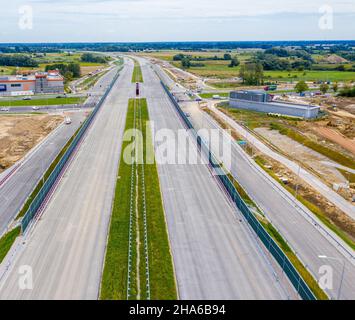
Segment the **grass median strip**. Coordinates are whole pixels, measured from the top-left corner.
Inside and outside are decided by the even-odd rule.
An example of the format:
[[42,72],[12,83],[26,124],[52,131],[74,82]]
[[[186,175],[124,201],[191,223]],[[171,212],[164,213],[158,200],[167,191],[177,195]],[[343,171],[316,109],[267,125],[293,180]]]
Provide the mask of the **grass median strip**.
[[143,143],[142,163],[133,164],[126,163],[124,156],[126,148],[131,145],[132,141],[123,141],[122,150],[111,220],[109,237],[102,280],[100,298],[106,300],[143,299],[164,300],[177,298],[174,272],[164,213],[156,164],[147,164],[146,149],[153,150],[150,129],[147,125],[149,117],[146,99],[136,100],[130,99],[126,121],[126,131],[136,127],[142,133]]
[[139,63],[137,60],[134,60],[134,69],[132,77],[132,83],[136,83],[138,82],[142,83],[143,81],[143,76],[140,64]]

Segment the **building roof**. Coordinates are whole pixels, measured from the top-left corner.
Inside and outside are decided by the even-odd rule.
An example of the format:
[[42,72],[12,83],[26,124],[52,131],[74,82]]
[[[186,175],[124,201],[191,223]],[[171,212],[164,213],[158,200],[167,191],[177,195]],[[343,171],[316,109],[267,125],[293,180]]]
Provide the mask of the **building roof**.
[[60,75],[60,74],[58,70],[52,70],[48,72],[36,72],[35,74],[27,75],[28,76],[23,75],[19,75],[1,76],[0,78],[0,82],[16,82],[35,81],[37,77],[38,78],[46,78],[50,81],[61,81],[65,79]]

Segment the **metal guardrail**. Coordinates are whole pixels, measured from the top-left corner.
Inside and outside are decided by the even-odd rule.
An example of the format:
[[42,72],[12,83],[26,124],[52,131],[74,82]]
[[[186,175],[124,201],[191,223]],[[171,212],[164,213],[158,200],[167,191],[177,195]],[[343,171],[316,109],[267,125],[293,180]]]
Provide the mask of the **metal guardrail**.
[[123,69],[120,68],[110,84],[107,91],[105,93],[101,98],[94,110],[90,115],[85,121],[66,151],[40,190],[36,196],[33,200],[25,214],[21,222],[21,227],[22,233],[24,233],[32,220],[35,216],[37,212],[41,207],[53,186],[54,186],[63,169],[76,148],[80,142],[87,129],[90,125],[110,92],[112,88],[119,76],[119,72]]
[[220,163],[210,150],[208,146],[197,133],[192,124],[179,105],[175,98],[170,92],[167,86],[161,80],[161,84],[173,103],[176,109],[188,128],[191,129],[197,140],[198,145],[208,158],[210,164],[217,174],[217,175],[231,199],[242,213],[246,220],[270,253],[275,259],[294,287],[302,299],[307,300],[315,300],[317,299],[302,277],[282,250],[269,234],[251,211],[243,200],[221,165]]

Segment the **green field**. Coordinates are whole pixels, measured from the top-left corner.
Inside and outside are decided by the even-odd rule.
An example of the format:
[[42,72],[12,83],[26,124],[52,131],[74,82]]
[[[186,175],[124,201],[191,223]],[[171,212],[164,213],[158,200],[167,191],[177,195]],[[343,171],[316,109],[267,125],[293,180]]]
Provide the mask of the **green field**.
[[12,107],[31,106],[37,106],[58,105],[64,105],[79,104],[83,102],[84,102],[85,98],[79,97],[69,97],[67,98],[54,98],[44,99],[22,100],[0,100],[0,106],[3,107]]
[[142,83],[143,81],[143,76],[140,64],[139,63],[137,60],[134,60],[134,69],[132,77],[132,83],[136,83],[138,82]]
[[5,75],[11,75],[19,71],[19,72],[26,71],[33,71],[31,72],[40,71],[44,71],[47,65],[56,64],[60,64],[79,63],[82,68],[82,74],[85,74],[87,68],[99,67],[103,68],[109,64],[94,63],[88,62],[82,62],[81,59],[82,54],[80,53],[66,54],[68,53],[48,53],[42,57],[34,57],[39,66],[34,68],[28,67],[20,67],[20,68],[5,66],[0,66],[0,76]]
[[[330,71],[312,70],[307,70],[305,71],[264,71],[265,80],[288,82],[293,82],[302,80],[309,81],[334,81],[343,82],[355,81],[355,72]],[[200,62],[206,65],[203,67],[192,67],[187,70],[190,72],[199,76],[208,78],[229,79],[239,77],[239,72],[240,66],[232,68],[227,67],[231,61],[215,60],[205,60]],[[183,51],[165,51],[149,53],[144,53],[144,55],[171,62],[176,67],[181,68],[181,61],[173,61],[173,55],[182,54],[200,57],[222,57],[227,51],[220,50],[212,51],[195,52]],[[243,52],[234,51],[229,52],[232,56],[236,55],[241,63],[244,63],[252,57],[252,52]],[[313,65],[314,69],[327,67],[335,69],[339,64],[331,64],[321,63]],[[226,85],[217,87],[221,88],[230,88],[235,86]],[[350,68],[352,64],[345,64],[346,69]]]
[[301,80],[310,81],[351,81],[355,81],[355,72],[328,71],[311,71],[307,70],[303,72],[297,71],[290,71],[292,72],[284,71],[264,71],[265,79],[270,80],[284,81],[291,82],[289,81],[297,82]]
[[[145,254],[144,237],[144,196],[145,194],[149,266],[150,296],[151,300],[158,300],[177,299],[177,294],[173,266],[168,237],[157,169],[156,164],[148,164],[144,161],[143,165],[134,165],[132,174],[132,165],[124,162],[124,151],[132,141],[123,141],[122,151],[113,207],[104,269],[100,294],[100,298],[104,300],[127,300],[128,259],[129,245],[129,231],[131,225],[131,272],[130,299],[147,299]],[[146,99],[136,100],[130,99],[126,121],[126,130],[133,128],[135,123],[143,134],[144,144],[144,149],[152,149],[151,137],[146,136],[146,123],[149,119]],[[138,104],[135,111],[135,100]],[[134,121],[135,112],[138,118]],[[143,180],[146,184],[143,189]],[[130,187],[133,180],[133,188]],[[144,159],[147,160],[144,152]]]

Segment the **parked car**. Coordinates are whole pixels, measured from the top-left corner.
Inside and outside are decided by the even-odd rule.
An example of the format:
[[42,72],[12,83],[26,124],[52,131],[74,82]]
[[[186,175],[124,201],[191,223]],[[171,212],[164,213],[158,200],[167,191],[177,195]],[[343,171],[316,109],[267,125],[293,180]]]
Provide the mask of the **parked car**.
[[70,117],[66,117],[65,119],[65,123],[66,125],[70,125],[71,123],[72,122]]
[[35,110],[39,110],[39,107],[37,106],[33,106],[32,109]]
[[25,97],[21,100],[32,100],[32,98],[30,97]]

